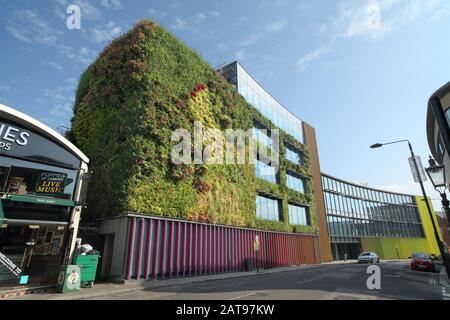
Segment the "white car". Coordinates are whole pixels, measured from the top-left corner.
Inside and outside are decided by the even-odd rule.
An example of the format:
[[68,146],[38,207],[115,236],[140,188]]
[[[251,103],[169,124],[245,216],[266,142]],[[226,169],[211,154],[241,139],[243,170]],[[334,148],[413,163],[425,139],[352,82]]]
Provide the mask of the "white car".
[[360,263],[379,263],[380,261],[380,260],[377,254],[372,252],[364,252],[359,255],[357,260],[359,264]]

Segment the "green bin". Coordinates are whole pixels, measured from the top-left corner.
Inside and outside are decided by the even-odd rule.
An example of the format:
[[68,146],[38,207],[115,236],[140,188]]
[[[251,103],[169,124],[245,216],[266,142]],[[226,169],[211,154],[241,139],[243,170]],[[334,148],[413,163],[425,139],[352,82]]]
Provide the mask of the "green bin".
[[76,255],[74,260],[74,264],[79,266],[81,271],[81,284],[86,285],[93,287],[96,275],[97,270],[98,262],[100,255],[98,254],[93,254],[89,255]]
[[59,274],[56,288],[56,292],[61,293],[67,293],[80,290],[80,267],[76,265],[69,265],[65,266],[61,266]]

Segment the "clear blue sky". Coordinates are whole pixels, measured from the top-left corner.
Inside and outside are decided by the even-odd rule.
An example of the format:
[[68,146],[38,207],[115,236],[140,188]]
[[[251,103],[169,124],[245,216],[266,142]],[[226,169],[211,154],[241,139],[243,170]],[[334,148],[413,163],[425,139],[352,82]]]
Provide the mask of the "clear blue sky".
[[[323,171],[350,181],[367,183],[373,187],[386,187],[395,191],[418,192],[418,187],[412,183],[407,161],[408,150],[406,145],[396,145],[374,151],[368,148],[374,142],[401,139],[411,139],[416,151],[425,161],[429,153],[425,128],[426,106],[428,98],[437,88],[450,80],[450,42],[448,38],[450,27],[450,2],[446,0],[397,0],[375,1],[350,0],[338,1],[321,0],[223,1],[206,0],[200,1],[50,0],[44,1],[0,0],[0,102],[34,116],[54,128],[62,125],[69,126],[75,90],[80,74],[113,37],[128,30],[140,18],[152,18],[168,29],[194,49],[215,67],[220,61],[231,62],[237,58],[271,94],[296,115],[316,128]],[[78,4],[81,9],[81,30],[67,30],[66,25],[66,9],[69,4]],[[380,16],[367,9],[376,4]],[[377,16],[381,24],[367,26],[368,21],[378,21]]]

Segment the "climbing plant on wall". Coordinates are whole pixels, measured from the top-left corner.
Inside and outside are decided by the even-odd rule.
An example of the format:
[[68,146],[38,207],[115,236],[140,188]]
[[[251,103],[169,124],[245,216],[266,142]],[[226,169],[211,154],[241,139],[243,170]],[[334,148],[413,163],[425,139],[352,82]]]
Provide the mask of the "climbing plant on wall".
[[[257,178],[252,164],[174,164],[171,160],[171,151],[178,141],[172,141],[172,132],[183,127],[192,133],[194,121],[199,121],[204,128],[212,128],[224,131],[231,128],[252,129],[254,120],[268,128],[274,128],[273,124],[245,101],[227,81],[196,53],[157,24],[146,20],[137,23],[134,28],[108,45],[93,64],[88,67],[81,77],[76,95],[70,138],[91,159],[90,168],[93,172],[89,188],[87,218],[106,217],[128,212],[165,216],[205,222],[295,232],[317,232],[311,182],[309,154],[306,146],[280,131],[280,150],[282,159],[279,172],[280,184],[273,184]],[[282,222],[257,220],[255,198],[258,190],[263,190],[282,199]],[[289,225],[288,200],[311,206],[311,226],[293,226]],[[304,195],[286,188],[286,169],[299,173],[305,177],[308,191]],[[304,165],[296,165],[284,160],[284,142],[304,153]]]

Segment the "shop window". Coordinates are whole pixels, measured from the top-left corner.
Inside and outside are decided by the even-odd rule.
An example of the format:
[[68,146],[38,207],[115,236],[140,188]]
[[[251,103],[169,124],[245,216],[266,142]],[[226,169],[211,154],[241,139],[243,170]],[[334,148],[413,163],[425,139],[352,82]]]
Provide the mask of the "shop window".
[[74,174],[70,175],[64,172],[50,171],[46,171],[37,169],[20,167],[11,167],[8,182],[5,191],[6,193],[18,195],[29,195],[36,196],[53,197],[63,199],[71,199],[75,183],[74,178]]
[[9,169],[10,168],[6,167],[0,166],[0,192],[4,192],[4,191],[6,187],[6,183],[8,175]]

